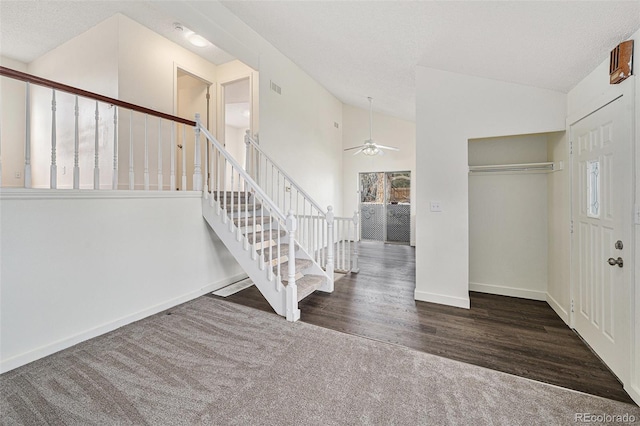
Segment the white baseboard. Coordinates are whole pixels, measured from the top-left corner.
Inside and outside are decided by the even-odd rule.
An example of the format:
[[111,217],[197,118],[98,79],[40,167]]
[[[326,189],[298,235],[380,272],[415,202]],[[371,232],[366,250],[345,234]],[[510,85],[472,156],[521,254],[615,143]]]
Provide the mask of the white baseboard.
[[546,300],[547,302],[550,306],[565,323],[565,324],[569,325],[569,314],[551,295],[547,293],[546,296]]
[[416,290],[414,294],[415,300],[434,303],[468,309],[470,308],[470,302],[469,298],[462,298],[443,295],[420,291]]
[[499,295],[515,297],[529,299],[542,301],[546,301],[546,292],[516,288],[498,285],[477,283],[469,282],[469,290],[472,291]]
[[14,369],[85,341],[109,332],[126,325],[163,311],[201,296],[243,279],[247,277],[246,273],[241,273],[204,286],[199,289],[163,302],[142,310],[114,320],[106,324],[101,325],[41,347],[33,349],[5,360],[0,361],[0,374]]
[[639,387],[634,385],[629,385],[631,386],[624,386],[624,390],[626,391],[636,404],[640,405],[640,389]]

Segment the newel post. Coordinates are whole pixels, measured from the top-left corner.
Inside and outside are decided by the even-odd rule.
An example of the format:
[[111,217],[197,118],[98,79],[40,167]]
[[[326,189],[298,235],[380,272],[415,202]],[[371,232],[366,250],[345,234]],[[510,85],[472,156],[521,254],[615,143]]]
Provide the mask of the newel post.
[[326,272],[329,277],[330,283],[330,287],[328,291],[333,291],[334,271],[334,215],[332,206],[328,206],[327,209],[326,219],[327,223],[327,234],[328,240],[327,255]]
[[201,159],[200,136],[200,114],[196,113],[195,117],[196,125],[194,129],[195,135],[195,145],[194,164],[193,187],[195,191],[202,191],[202,178]]
[[360,226],[359,219],[359,212],[356,210],[353,217],[354,228],[353,243],[354,250],[353,251],[353,260],[351,269],[351,273],[359,273],[358,258],[358,246],[359,238],[358,238]]
[[286,224],[288,235],[289,248],[288,261],[288,282],[286,288],[286,319],[289,321],[297,321],[300,317],[300,310],[298,309],[297,288],[295,280],[296,271],[295,270],[295,233],[297,229],[297,220],[292,209],[290,210],[287,217]]

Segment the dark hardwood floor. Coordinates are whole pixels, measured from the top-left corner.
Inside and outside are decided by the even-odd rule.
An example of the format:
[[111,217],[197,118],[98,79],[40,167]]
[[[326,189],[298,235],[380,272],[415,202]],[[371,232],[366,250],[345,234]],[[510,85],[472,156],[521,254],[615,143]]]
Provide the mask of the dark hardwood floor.
[[[568,328],[552,309],[544,302],[471,292],[471,310],[414,301],[415,277],[415,249],[408,246],[363,242],[360,246],[360,273],[348,275],[336,282],[335,291],[331,294],[316,292],[299,303],[302,321],[343,332],[400,345],[456,360],[628,403],[633,403],[616,378],[599,359],[572,330]],[[271,308],[256,288],[252,286],[225,299],[233,302],[272,312]]]

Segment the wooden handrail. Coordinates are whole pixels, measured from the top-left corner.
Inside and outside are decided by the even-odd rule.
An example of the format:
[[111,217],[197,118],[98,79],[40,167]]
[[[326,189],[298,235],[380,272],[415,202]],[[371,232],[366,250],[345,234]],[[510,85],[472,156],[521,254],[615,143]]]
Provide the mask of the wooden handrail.
[[121,107],[131,110],[165,119],[195,127],[197,122],[186,119],[157,111],[151,109],[98,94],[67,85],[19,71],[11,69],[6,67],[0,66],[0,76],[4,76],[15,79],[58,90]]

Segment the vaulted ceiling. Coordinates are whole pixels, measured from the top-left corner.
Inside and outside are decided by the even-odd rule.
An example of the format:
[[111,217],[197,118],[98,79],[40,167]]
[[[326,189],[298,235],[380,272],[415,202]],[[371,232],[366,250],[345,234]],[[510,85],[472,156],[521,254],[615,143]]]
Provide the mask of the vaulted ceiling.
[[[406,119],[415,118],[415,70],[418,65],[554,90],[567,92],[608,56],[609,50],[640,28],[640,1],[385,1],[223,1],[222,4],[345,103],[367,108],[367,96],[373,96],[375,110]],[[120,12],[215,63],[224,63],[233,57],[214,47],[204,51],[189,45],[173,31],[173,18],[156,9],[153,1],[1,1],[0,6],[0,53],[27,63],[116,13]]]

